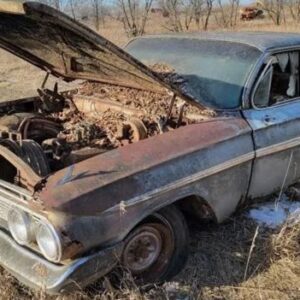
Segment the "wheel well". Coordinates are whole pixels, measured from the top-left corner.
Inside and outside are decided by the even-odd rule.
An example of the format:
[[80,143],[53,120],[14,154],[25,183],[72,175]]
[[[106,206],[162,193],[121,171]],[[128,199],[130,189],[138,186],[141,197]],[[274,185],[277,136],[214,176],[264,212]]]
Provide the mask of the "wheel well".
[[186,219],[191,216],[195,218],[204,222],[213,222],[217,223],[217,218],[212,208],[207,201],[200,197],[196,195],[192,195],[179,199],[172,203],[160,208],[157,210],[143,217],[137,222],[135,224],[127,233],[127,235],[138,226],[149,220],[149,217],[159,210],[164,208],[168,208],[168,206],[174,206],[182,212]]
[[177,207],[179,209],[186,215],[191,215],[203,221],[212,221],[216,222],[217,219],[215,214],[212,208],[208,203],[207,201],[200,197],[196,195],[192,195],[178,200],[174,203]]

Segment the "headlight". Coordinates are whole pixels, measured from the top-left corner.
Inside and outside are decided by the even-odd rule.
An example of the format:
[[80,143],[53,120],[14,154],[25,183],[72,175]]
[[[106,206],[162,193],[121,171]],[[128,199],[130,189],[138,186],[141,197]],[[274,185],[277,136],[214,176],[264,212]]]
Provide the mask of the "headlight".
[[8,212],[8,226],[11,233],[13,237],[18,243],[22,245],[26,245],[33,241],[34,240],[34,236],[32,228],[32,221],[30,217],[27,213],[20,210],[14,209]]
[[50,261],[55,262],[59,262],[61,259],[61,243],[60,238],[54,228],[49,225],[40,223],[38,227],[36,234],[36,240],[42,254]]

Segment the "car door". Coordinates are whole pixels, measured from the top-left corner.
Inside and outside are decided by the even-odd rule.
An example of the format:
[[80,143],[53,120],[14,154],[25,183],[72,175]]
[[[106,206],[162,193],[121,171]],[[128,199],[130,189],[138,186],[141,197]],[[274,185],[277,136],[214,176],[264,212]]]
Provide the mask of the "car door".
[[253,90],[252,97],[252,109],[244,111],[244,115],[253,130],[253,137],[255,149],[255,159],[253,163],[252,176],[250,183],[248,195],[249,198],[257,198],[265,196],[278,191],[298,180],[300,176],[300,110],[299,77],[299,51],[288,52],[280,53],[270,56]]

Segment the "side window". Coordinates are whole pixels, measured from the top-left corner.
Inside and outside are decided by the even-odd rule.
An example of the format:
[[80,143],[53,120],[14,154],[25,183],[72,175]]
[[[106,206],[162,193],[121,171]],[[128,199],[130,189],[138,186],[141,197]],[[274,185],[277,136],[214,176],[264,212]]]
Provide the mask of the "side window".
[[288,52],[275,55],[272,59],[265,67],[262,74],[258,79],[258,83],[255,88],[253,96],[253,102],[255,106],[260,108],[275,105],[284,101],[298,97],[299,97],[299,52]]

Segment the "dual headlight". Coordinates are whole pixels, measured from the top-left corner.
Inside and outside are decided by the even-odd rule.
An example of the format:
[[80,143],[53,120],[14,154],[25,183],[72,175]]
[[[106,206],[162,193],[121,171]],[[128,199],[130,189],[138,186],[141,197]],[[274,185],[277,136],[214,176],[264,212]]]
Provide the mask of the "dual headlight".
[[8,226],[12,236],[20,245],[28,246],[32,243],[36,242],[42,254],[50,261],[54,262],[58,262],[61,260],[62,252],[61,240],[58,234],[55,230],[50,224],[46,223],[39,222],[32,219],[29,214],[21,210],[16,209],[12,209],[8,215]]

